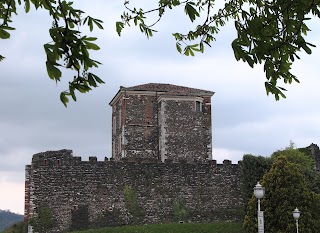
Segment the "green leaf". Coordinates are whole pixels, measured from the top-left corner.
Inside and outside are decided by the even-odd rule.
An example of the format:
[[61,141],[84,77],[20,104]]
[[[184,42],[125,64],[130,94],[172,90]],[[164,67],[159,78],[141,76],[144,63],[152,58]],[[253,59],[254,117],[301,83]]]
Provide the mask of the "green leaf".
[[200,50],[203,54],[204,50],[204,46],[202,41],[200,44]]
[[7,26],[1,26],[2,29],[7,30],[15,30],[15,28]]
[[101,84],[106,83],[104,81],[94,74],[93,73],[89,73],[96,81],[97,82]]
[[83,38],[82,36],[82,40],[87,41],[94,41],[98,39],[94,37],[88,37],[84,36]]
[[46,64],[47,72],[50,78],[56,80],[56,81],[60,81],[61,75],[62,75],[61,71],[52,64],[52,62],[48,61],[46,61]]
[[85,44],[88,49],[97,50],[101,49],[100,48],[99,46],[93,43],[87,42],[89,41],[84,41]]
[[69,19],[68,24],[70,28],[74,28],[74,24],[72,20],[70,20]]
[[73,86],[72,87],[70,83],[69,88],[70,94],[74,101],[77,101],[76,96],[74,91],[74,87]]
[[0,39],[6,39],[10,38],[10,34],[6,31],[4,29],[0,28]]
[[89,53],[86,48],[85,46],[81,46],[81,49],[82,53],[85,57],[89,57]]
[[83,24],[83,25],[87,23],[86,22],[88,21],[89,16],[88,16],[84,19]]
[[90,85],[90,86],[97,87],[96,81],[95,80],[91,73],[89,73],[88,76],[88,81]]
[[172,35],[174,36],[176,40],[180,41],[182,38],[180,34],[181,33],[173,33]]
[[247,56],[246,55],[246,60],[247,62],[250,66],[252,69],[254,66],[254,61],[251,57]]
[[194,4],[193,2],[187,2],[185,6],[185,12],[189,17],[192,22],[197,18],[195,17],[199,17],[200,16],[199,12],[191,5],[195,5]]
[[68,97],[67,97],[65,92],[61,92],[60,97],[61,102],[63,103],[66,108],[67,106],[67,104],[69,101]]
[[194,56],[194,53],[190,47],[190,55],[193,56]]
[[55,62],[56,61],[55,56],[52,50],[52,45],[48,44],[45,44],[44,47],[47,57],[48,60],[52,62]]
[[194,56],[194,52],[192,50],[190,46],[186,46],[185,48],[184,55],[189,56],[189,55]]
[[312,52],[312,50],[305,44],[303,44],[302,47],[304,49],[307,54],[311,54]]
[[124,23],[122,22],[116,22],[116,30],[119,36],[121,36],[121,32],[124,27]]
[[88,86],[83,84],[84,85],[76,85],[75,87],[79,92],[84,93],[85,93],[91,90],[92,89]]
[[176,43],[176,47],[177,51],[181,54],[182,51],[181,46],[179,43]]
[[101,23],[102,23],[102,21],[97,19],[93,19],[93,21],[99,29],[103,29],[103,27]]
[[25,12],[28,13],[30,9],[30,0],[25,0]]

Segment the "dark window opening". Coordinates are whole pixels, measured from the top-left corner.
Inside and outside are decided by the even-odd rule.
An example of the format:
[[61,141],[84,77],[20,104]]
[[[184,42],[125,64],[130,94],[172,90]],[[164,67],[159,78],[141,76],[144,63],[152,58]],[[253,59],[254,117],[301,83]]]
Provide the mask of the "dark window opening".
[[196,101],[195,104],[195,109],[197,112],[201,112],[202,111],[201,106],[201,102],[200,101]]

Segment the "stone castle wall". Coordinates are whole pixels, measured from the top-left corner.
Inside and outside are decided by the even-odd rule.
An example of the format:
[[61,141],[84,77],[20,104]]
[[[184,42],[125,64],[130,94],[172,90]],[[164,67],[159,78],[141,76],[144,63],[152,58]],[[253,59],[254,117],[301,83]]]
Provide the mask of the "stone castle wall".
[[201,110],[197,111],[195,108],[195,100],[185,100],[165,99],[160,102],[159,112],[160,130],[159,140],[161,160],[169,159],[176,160],[185,159],[191,162],[194,160],[199,161],[207,161],[212,156],[211,143],[211,111],[210,98],[206,98],[204,102],[201,105]]
[[[188,212],[187,221],[198,222],[209,222],[225,220],[230,221],[241,221],[243,216],[243,202],[240,187],[240,174],[239,165],[226,161],[222,164],[217,164],[214,160],[206,163],[187,163],[187,161],[181,161],[177,163],[167,160],[163,163],[154,159],[140,159],[128,158],[117,162],[111,160],[97,161],[96,157],[90,157],[89,161],[81,161],[81,157],[74,157],[71,150],[62,150],[41,153],[34,155],[31,166],[27,168],[28,186],[26,190],[26,196],[33,201],[26,213],[30,216],[38,211],[36,207],[49,207],[53,213],[55,226],[51,232],[57,232],[88,227],[101,220],[101,216],[107,216],[106,223],[111,226],[133,223],[133,217],[128,211],[124,196],[125,187],[133,188],[139,205],[142,209],[141,224],[173,222],[172,202],[180,200],[184,202]],[[27,192],[32,189],[32,193]]]

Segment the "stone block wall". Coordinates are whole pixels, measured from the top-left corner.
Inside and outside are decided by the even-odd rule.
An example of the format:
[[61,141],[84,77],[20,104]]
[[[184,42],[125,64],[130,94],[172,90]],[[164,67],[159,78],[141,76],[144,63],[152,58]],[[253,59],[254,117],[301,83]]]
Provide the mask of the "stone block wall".
[[315,161],[315,170],[319,172],[320,172],[320,150],[317,144],[311,143],[313,144],[309,144],[311,145],[305,148],[309,150],[309,152],[314,159]]
[[185,161],[175,162],[168,160],[163,163],[155,159],[142,159],[128,158],[118,161],[97,161],[95,157],[91,157],[89,161],[81,161],[81,158],[72,156],[72,150],[62,150],[41,153],[34,155],[30,169],[28,190],[35,190],[27,194],[28,198],[33,200],[33,207],[29,212],[37,213],[37,208],[44,206],[51,208],[54,218],[54,227],[50,232],[60,232],[88,227],[97,226],[102,222],[110,226],[132,224],[135,218],[128,210],[128,202],[126,204],[124,190],[126,186],[134,190],[141,213],[141,224],[173,222],[173,201],[184,201],[188,214],[185,220],[195,222],[234,221],[241,221],[243,216],[243,201],[241,196],[240,185],[241,181],[240,176],[239,165],[226,161],[222,164],[217,164],[214,160],[206,163],[189,163]]
[[169,159],[176,160],[185,159],[189,161],[206,161],[210,158],[212,153],[211,146],[211,106],[206,104],[206,102],[198,103],[202,105],[200,110],[196,110],[196,99],[186,99],[182,98],[180,99],[165,99],[160,102],[159,120],[160,124],[160,135],[159,140],[161,160]]
[[194,161],[203,162],[211,159],[212,153],[211,112],[211,98],[214,92],[186,87],[167,84],[157,84],[151,83],[127,88],[121,86],[118,92],[109,104],[112,108],[112,158],[117,161],[123,158],[145,158],[160,159],[163,163],[165,159],[175,160],[186,159],[190,162]]

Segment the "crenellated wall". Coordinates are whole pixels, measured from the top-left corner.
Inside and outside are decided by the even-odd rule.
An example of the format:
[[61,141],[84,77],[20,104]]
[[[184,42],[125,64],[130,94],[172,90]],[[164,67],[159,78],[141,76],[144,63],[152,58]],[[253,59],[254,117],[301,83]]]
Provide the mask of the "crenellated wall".
[[74,157],[71,150],[59,150],[34,154],[30,168],[28,165],[29,182],[26,189],[26,200],[33,200],[33,208],[28,208],[26,219],[34,212],[38,212],[36,207],[46,206],[50,208],[54,217],[54,228],[51,232],[61,232],[71,229],[78,229],[94,225],[101,220],[101,216],[107,216],[105,220],[109,226],[129,224],[133,223],[133,217],[128,211],[124,196],[125,187],[133,187],[138,203],[142,210],[142,224],[149,223],[173,222],[173,202],[179,200],[184,202],[188,212],[187,221],[197,222],[230,221],[241,221],[243,216],[243,203],[240,188],[240,176],[239,165],[226,160],[223,164],[217,164],[214,160],[203,163],[190,163],[185,160],[178,161],[167,160],[163,163],[156,159],[149,158],[143,159],[127,158],[120,161],[114,161],[107,158],[103,161],[97,161],[96,157],[90,157],[89,161],[82,161],[80,157]]

